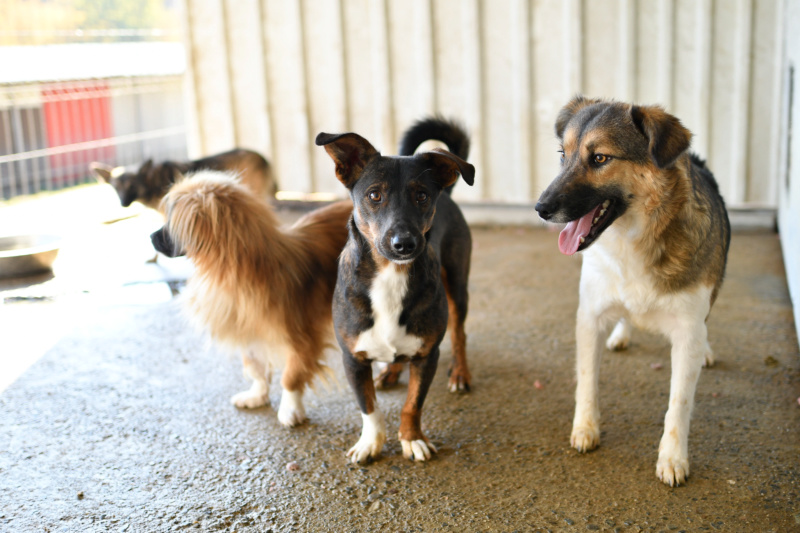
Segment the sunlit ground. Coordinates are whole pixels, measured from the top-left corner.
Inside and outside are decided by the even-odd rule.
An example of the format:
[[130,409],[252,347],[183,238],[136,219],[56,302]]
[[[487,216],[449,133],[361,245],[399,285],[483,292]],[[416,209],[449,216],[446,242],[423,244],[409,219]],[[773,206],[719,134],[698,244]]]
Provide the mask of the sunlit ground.
[[73,327],[92,314],[87,311],[103,306],[149,304],[169,300],[174,294],[168,282],[184,280],[192,270],[185,258],[170,259],[159,255],[157,263],[147,262],[156,256],[149,239],[149,234],[161,226],[161,215],[136,204],[128,208],[122,208],[114,191],[108,185],[88,185],[56,193],[47,193],[0,203],[0,236],[38,233],[55,234],[64,238],[51,274],[42,274],[26,278],[0,278],[0,391],[5,389]]

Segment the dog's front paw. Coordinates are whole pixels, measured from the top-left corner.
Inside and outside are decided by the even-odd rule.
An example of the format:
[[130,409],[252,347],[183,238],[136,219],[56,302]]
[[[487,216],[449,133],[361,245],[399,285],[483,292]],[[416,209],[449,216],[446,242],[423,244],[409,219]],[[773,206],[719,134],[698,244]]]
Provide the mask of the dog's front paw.
[[302,401],[303,391],[292,391],[284,390],[282,395],[278,413],[278,419],[281,424],[287,427],[293,427],[301,424],[307,420],[305,410]]
[[594,449],[599,445],[600,437],[599,429],[595,427],[584,427],[574,427],[572,431],[570,442],[572,447],[582,453],[590,451]]
[[254,382],[250,389],[238,393],[231,397],[231,403],[235,405],[238,408],[249,408],[251,409],[261,407],[269,404],[269,389],[259,382]]
[[464,366],[459,365],[455,365],[449,370],[448,388],[451,393],[460,392],[469,392],[471,387],[471,376],[468,369]]
[[659,446],[659,453],[656,468],[656,474],[659,479],[666,484],[672,487],[677,486],[685,482],[689,475],[689,470],[688,449],[684,440],[683,444],[676,435],[676,430],[667,431],[665,426],[665,432]]
[[673,457],[660,452],[657,463],[656,474],[659,479],[664,483],[672,487],[678,486],[686,481],[689,475],[689,462],[687,457]]
[[432,454],[437,452],[437,449],[424,436],[423,439],[413,440],[400,440],[403,451],[403,456],[408,459],[418,461],[424,461],[429,460],[432,456]]
[[365,438],[362,436],[356,444],[348,451],[347,456],[350,457],[353,463],[363,463],[371,459],[376,459],[380,454],[386,439],[385,433],[374,438]]
[[386,432],[385,421],[382,413],[377,409],[369,415],[362,413],[362,420],[363,424],[361,436],[357,443],[348,451],[347,455],[353,463],[363,463],[367,461],[378,457],[386,440]]

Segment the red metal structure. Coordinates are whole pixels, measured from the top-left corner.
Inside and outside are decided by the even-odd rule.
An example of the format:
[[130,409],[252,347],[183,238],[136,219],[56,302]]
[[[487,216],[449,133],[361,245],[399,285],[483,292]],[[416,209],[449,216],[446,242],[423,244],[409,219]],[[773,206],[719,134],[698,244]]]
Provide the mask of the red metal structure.
[[[42,88],[42,102],[48,147],[63,146],[113,137],[113,128],[111,108],[111,97],[108,84],[102,81],[87,81],[85,82],[53,85]],[[86,168],[91,161],[113,161],[115,157],[115,146],[106,146],[92,149],[54,155],[50,155],[50,167],[53,174],[53,185],[57,188],[74,184],[82,180],[86,173]]]

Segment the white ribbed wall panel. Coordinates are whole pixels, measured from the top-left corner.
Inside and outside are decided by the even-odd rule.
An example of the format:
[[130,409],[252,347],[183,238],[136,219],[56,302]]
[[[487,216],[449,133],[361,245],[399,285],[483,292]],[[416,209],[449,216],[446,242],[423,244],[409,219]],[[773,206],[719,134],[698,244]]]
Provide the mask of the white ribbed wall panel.
[[710,162],[729,206],[778,206],[777,161],[780,122],[783,0],[185,0],[191,86],[188,91],[196,117],[191,145],[198,156],[240,145],[262,151],[272,160],[283,190],[344,192],[333,176],[333,166],[312,142],[318,132],[357,131],[384,153],[395,153],[400,134],[416,119],[435,111],[459,119],[469,128],[473,142],[470,159],[478,169],[475,187],[458,186],[454,195],[462,200],[519,203],[533,203],[558,170],[553,122],[560,107],[576,93],[646,103],[659,103],[675,114],[695,133],[693,148]]

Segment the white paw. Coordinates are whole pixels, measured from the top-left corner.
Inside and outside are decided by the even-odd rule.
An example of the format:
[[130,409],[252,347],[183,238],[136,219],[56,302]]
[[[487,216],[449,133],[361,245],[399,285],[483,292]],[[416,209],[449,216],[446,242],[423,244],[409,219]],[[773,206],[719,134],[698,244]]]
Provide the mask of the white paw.
[[595,426],[583,426],[577,427],[573,427],[570,441],[572,447],[583,453],[593,450],[599,445],[600,437],[599,429]]
[[376,409],[374,412],[368,415],[362,413],[362,419],[363,425],[360,440],[346,453],[353,463],[362,463],[371,458],[377,458],[380,454],[383,446],[386,440],[386,430],[385,421],[382,412]]
[[294,427],[306,421],[307,419],[302,401],[303,391],[292,391],[284,390],[282,395],[278,413],[278,419],[281,424],[287,427]]
[[269,404],[269,388],[262,382],[255,381],[252,385],[250,389],[238,393],[231,397],[231,403],[233,404],[238,408],[258,408]]
[[620,320],[616,325],[606,342],[606,346],[609,350],[616,351],[621,351],[627,349],[629,345],[631,332],[630,327],[624,320]]
[[656,474],[659,479],[666,484],[673,487],[685,482],[689,475],[689,471],[688,448],[686,443],[681,444],[680,440],[674,436],[677,430],[667,431],[665,427],[665,431],[659,446],[659,453],[656,468]]
[[677,486],[685,482],[689,475],[689,462],[687,457],[672,457],[660,452],[657,463],[656,474],[659,479],[664,483],[672,487]]
[[417,461],[424,461],[429,460],[432,456],[432,454],[437,452],[437,450],[432,444],[421,439],[411,441],[400,439],[403,451],[403,455],[405,458]]

